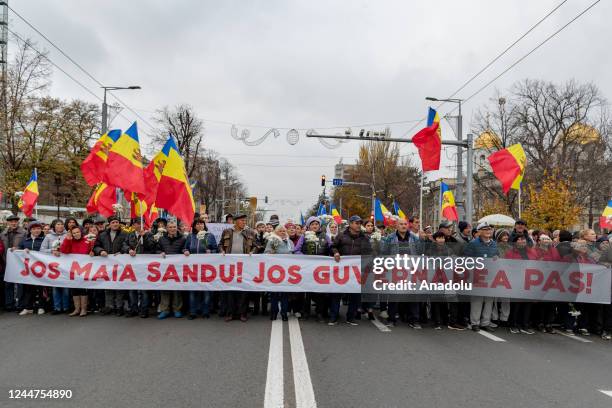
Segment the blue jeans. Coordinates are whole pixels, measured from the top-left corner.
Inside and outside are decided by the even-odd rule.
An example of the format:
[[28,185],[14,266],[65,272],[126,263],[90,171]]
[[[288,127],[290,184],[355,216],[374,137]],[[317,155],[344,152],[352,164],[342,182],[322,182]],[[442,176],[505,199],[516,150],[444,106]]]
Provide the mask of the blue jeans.
[[129,290],[129,312],[137,312],[144,313],[148,311],[149,305],[149,296],[148,291],[144,290]]
[[278,313],[279,309],[278,305],[279,301],[281,306],[280,308],[281,314],[285,315],[288,313],[289,307],[288,293],[284,292],[274,292],[270,294],[271,308],[271,316],[276,317]]
[[[348,306],[347,314],[346,316],[347,320],[354,320],[356,312],[361,302],[361,293],[351,293],[347,295],[349,299]],[[339,314],[340,305],[342,294],[331,294],[330,316],[330,320],[335,322],[338,318]]]
[[189,313],[192,315],[196,315],[199,310],[203,315],[209,315],[210,311],[210,291],[189,291]]
[[54,310],[59,311],[68,311],[70,308],[70,292],[69,288],[53,287],[52,293],[53,297]]

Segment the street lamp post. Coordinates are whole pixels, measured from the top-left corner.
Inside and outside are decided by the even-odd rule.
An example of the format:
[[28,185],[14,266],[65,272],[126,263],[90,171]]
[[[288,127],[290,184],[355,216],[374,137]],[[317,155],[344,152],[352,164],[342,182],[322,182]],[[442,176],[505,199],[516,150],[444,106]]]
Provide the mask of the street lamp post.
[[[467,216],[467,211],[466,209],[467,205],[464,201],[463,192],[463,172],[462,174],[463,167],[462,152],[463,154],[462,145],[457,145],[457,160],[456,183],[456,194],[457,202],[462,204],[465,216]],[[457,139],[461,142],[463,141],[462,132],[462,114],[461,107],[462,101],[461,99],[453,98],[442,99],[431,97],[424,98],[429,101],[457,103],[458,105],[457,128]]]
[[142,88],[139,86],[117,87],[115,86],[103,86],[104,92],[103,102],[102,107],[102,134],[108,133],[108,114],[107,95],[107,91],[118,90],[137,90]]

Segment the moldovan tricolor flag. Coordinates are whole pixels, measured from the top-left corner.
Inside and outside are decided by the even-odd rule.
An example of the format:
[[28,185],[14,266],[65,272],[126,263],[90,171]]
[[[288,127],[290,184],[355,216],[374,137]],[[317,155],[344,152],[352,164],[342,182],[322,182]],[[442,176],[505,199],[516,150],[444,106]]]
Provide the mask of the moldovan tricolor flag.
[[342,218],[341,215],[333,203],[331,204],[330,205],[330,209],[331,215],[336,223],[339,224],[342,222]]
[[147,205],[152,207],[155,203],[158,188],[162,175],[162,173],[168,157],[165,152],[168,152],[174,142],[171,135],[169,135],[168,139],[160,151],[154,156],[152,160],[146,168],[144,174],[146,192],[144,196],[144,200],[147,204]]
[[433,108],[429,108],[427,126],[413,136],[412,141],[418,149],[422,164],[422,170],[425,171],[439,170],[440,165],[441,145],[441,137],[440,120],[438,114]]
[[38,170],[34,169],[21,197],[19,200],[18,205],[19,209],[28,217],[31,216],[37,201],[39,194],[37,178],[37,171]]
[[106,217],[114,215],[114,210],[112,207],[117,201],[116,192],[116,188],[101,181],[98,185],[91,196],[86,206],[87,213],[94,213],[96,212]]
[[442,216],[448,220],[458,221],[458,215],[456,206],[453,194],[448,185],[441,181],[441,212]]
[[396,201],[393,201],[393,207],[396,215],[402,219],[406,220],[407,218],[407,217],[404,212],[403,212],[399,206]]
[[489,155],[488,159],[494,174],[501,184],[504,193],[507,194],[510,188],[518,190],[524,175],[526,160],[526,156],[521,144],[515,144]]
[[164,147],[163,152],[167,157],[158,186],[155,205],[170,212],[187,225],[191,225],[195,212],[195,205],[191,187],[186,172],[184,162],[173,139],[171,137],[169,141]]
[[327,215],[326,207],[325,207],[324,203],[320,203],[320,205],[317,212],[316,216]]
[[89,154],[82,163],[80,167],[84,178],[88,185],[93,186],[102,181],[106,170],[106,165],[109,151],[115,141],[117,141],[121,135],[121,130],[112,130],[101,136],[92,148]]
[[109,151],[108,156],[104,180],[107,184],[115,186],[127,191],[137,193],[145,193],[145,189],[142,160],[140,149],[137,127],[137,123],[135,121],[127,131],[120,136],[113,144]]
[[608,201],[607,206],[604,210],[601,217],[600,218],[600,227],[601,229],[605,228],[609,230],[612,230],[612,199]]
[[375,198],[373,214],[374,216],[374,221],[380,221],[384,222],[385,220],[385,216],[383,212],[383,206],[381,202],[378,198]]

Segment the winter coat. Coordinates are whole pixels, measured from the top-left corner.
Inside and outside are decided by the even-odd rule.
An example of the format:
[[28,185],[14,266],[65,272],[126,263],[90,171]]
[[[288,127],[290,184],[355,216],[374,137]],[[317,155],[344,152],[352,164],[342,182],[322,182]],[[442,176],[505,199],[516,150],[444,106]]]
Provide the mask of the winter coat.
[[185,246],[186,239],[185,236],[179,233],[173,237],[169,237],[168,233],[164,233],[162,237],[158,239],[156,253],[164,253],[168,255],[173,254],[183,254],[183,249]]
[[464,254],[465,248],[469,242],[470,241],[469,237],[465,236],[459,232],[457,232],[452,236],[455,238],[456,242],[454,251],[456,255],[460,256]]
[[[243,240],[243,253],[246,254],[252,253],[256,249],[255,242],[255,233],[250,229],[245,228],[240,232],[242,236]],[[232,246],[234,229],[233,227],[224,230],[221,235],[220,240],[219,247],[219,251],[228,254],[230,254],[232,250]]]
[[445,243],[441,245],[437,243],[434,242],[428,246],[426,253],[427,256],[436,257],[445,257],[452,256],[453,252],[447,243]]
[[361,231],[356,235],[351,234],[350,229],[346,228],[342,233],[337,235],[335,240],[333,241],[331,249],[333,254],[346,255],[372,255],[372,250],[370,241],[363,231]]
[[564,261],[563,260],[558,251],[555,247],[552,246],[547,249],[539,248],[537,248],[539,258],[543,261],[560,262]]
[[72,239],[65,239],[63,240],[59,249],[60,252],[66,254],[89,254],[93,249],[95,241],[89,241],[84,237],[80,237],[82,238],[78,240]]
[[129,233],[127,239],[129,250],[134,250],[138,254],[150,254],[155,253],[156,243],[153,238],[153,234],[147,231],[142,237],[135,231],[133,231]]
[[18,227],[15,229],[10,231],[7,227],[0,235],[0,240],[4,243],[5,252],[11,248],[17,248],[26,235],[26,231],[22,227]]
[[115,239],[111,242],[110,229],[107,229],[100,233],[98,236],[93,249],[95,255],[99,255],[103,251],[107,252],[107,254],[128,253],[129,249],[128,242],[128,234],[121,230],[116,231]]
[[205,239],[198,239],[197,234],[191,233],[186,238],[185,245],[183,249],[188,251],[192,254],[212,253],[216,253],[218,249],[215,237],[212,233],[207,233]]
[[253,251],[255,254],[259,254],[263,253],[266,248],[267,244],[267,240],[264,232],[255,232],[255,250]]
[[[380,251],[381,255],[395,255],[400,253],[400,246],[397,231],[387,235],[380,240]],[[409,230],[405,233],[408,234],[408,239],[409,255],[420,255],[426,247],[430,245],[430,240],[429,244],[419,238],[417,234]]]
[[464,254],[467,257],[483,257],[491,258],[499,255],[497,244],[494,240],[491,240],[487,243],[483,242],[479,236],[477,238],[469,242],[466,247]]
[[516,246],[506,252],[505,257],[506,259],[527,260],[538,260],[538,253],[536,249],[527,246],[523,248],[523,252]]
[[299,254],[310,255],[314,255],[329,256],[331,253],[331,249],[332,243],[329,239],[324,231],[319,231],[316,233],[317,241],[312,245],[306,241],[306,235],[305,233],[301,235],[297,243],[294,247],[294,253]]
[[33,238],[29,233],[21,242],[19,245],[19,249],[26,249],[34,251],[40,251],[41,246],[44,240],[44,235],[42,234],[35,238]]
[[59,240],[61,246],[61,242],[63,241],[67,234],[65,231],[63,233],[59,234],[53,231],[50,231],[45,237],[40,250],[41,252],[50,253],[52,252],[53,248],[55,242]]
[[267,241],[267,244],[264,253],[269,254],[290,254],[294,252],[294,247],[292,241],[288,238],[284,240],[277,235],[273,233]]

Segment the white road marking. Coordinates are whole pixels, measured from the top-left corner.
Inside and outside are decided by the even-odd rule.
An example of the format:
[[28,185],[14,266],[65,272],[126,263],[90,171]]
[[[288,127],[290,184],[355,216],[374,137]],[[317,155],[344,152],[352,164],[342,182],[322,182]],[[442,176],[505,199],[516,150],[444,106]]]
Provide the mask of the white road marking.
[[570,335],[558,330],[554,330],[555,335],[556,334],[559,334],[566,337],[580,342],[587,343],[592,343],[592,340],[589,340],[577,335]]
[[265,393],[264,408],[282,408],[284,405],[284,389],[283,366],[283,331],[282,320],[276,320],[272,322],[267,373]]
[[296,405],[297,408],[316,408],[316,402],[308,365],[303,344],[299,322],[296,318],[291,317],[288,323],[293,371],[295,393]]
[[481,330],[477,332],[477,333],[491,340],[498,342],[506,342],[506,340],[492,334],[486,331],[482,330]]
[[598,390],[601,392],[610,397],[612,397],[612,391],[604,390]]
[[378,328],[381,332],[391,332],[392,330],[375,317],[371,322],[374,326]]

